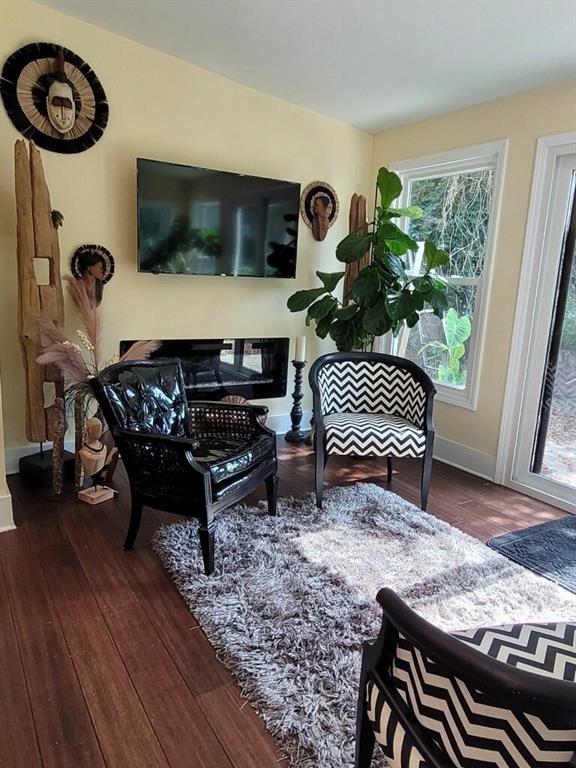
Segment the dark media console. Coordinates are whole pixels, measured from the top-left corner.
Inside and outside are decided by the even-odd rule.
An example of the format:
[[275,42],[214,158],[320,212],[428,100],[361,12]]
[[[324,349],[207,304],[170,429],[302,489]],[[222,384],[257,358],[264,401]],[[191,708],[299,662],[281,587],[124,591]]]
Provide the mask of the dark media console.
[[[167,358],[177,358],[181,360],[188,400],[218,400],[227,395],[240,395],[249,400],[282,397],[286,396],[289,346],[289,338],[244,338],[240,339],[216,339],[162,340],[159,349],[151,355],[150,359]],[[122,340],[120,344],[120,354],[124,353],[135,340]]]

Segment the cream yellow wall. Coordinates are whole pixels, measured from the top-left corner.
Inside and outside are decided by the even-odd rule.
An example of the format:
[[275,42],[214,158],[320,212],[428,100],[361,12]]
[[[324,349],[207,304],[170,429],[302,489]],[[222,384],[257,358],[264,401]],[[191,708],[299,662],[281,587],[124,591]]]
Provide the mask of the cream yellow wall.
[[504,183],[499,233],[496,244],[492,293],[489,300],[486,345],[480,372],[481,379],[477,411],[472,411],[438,402],[435,409],[437,433],[443,437],[494,457],[496,453],[519,277],[537,137],[573,130],[576,126],[576,83],[568,82],[551,87],[518,94],[512,97],[449,113],[421,122],[382,132],[375,137],[373,161],[373,177],[379,167],[408,159],[501,139],[509,139],[508,159]]
[[[267,335],[296,337],[306,332],[303,315],[291,315],[286,308],[286,300],[294,290],[312,286],[316,269],[332,270],[336,243],[347,231],[347,204],[353,191],[367,193],[373,137],[356,129],[246,87],[27,0],[0,3],[0,59],[29,41],[54,41],[72,49],[92,66],[104,86],[110,105],[110,121],[102,139],[88,151],[71,156],[41,152],[53,207],[63,212],[65,221],[60,237],[63,271],[67,270],[72,250],[81,243],[100,242],[116,257],[116,275],[105,291],[103,306],[105,352],[112,356],[120,338],[178,338]],[[324,242],[317,244],[301,221],[296,280],[138,275],[136,263],[136,160],[138,156],[296,181],[304,185],[316,179],[326,179],[337,189],[344,211]],[[0,347],[3,379],[6,446],[14,448],[25,444],[23,378],[16,328],[17,301],[13,145],[19,135],[0,107]],[[291,398],[269,401],[273,414],[289,413]],[[313,334],[309,331],[309,360],[320,350]],[[68,328],[77,328],[71,307],[67,308]],[[303,407],[311,407],[308,392]]]

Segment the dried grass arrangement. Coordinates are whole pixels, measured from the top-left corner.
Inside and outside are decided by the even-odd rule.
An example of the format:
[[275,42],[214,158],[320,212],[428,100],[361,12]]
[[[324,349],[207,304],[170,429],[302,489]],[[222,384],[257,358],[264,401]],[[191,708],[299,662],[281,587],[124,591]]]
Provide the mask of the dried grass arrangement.
[[120,361],[140,359],[147,359],[159,346],[159,341],[137,341],[120,357],[116,354],[110,359],[103,362],[101,350],[101,308],[90,295],[84,282],[68,275],[64,277],[68,293],[81,318],[84,329],[76,330],[77,340],[72,339],[48,317],[40,312],[34,317],[41,334],[42,350],[36,361],[40,364],[56,366],[62,374],[66,385],[65,396],[67,410],[73,411],[78,399],[82,400],[84,414],[88,411],[92,398],[92,391],[89,383],[89,379],[111,364]]

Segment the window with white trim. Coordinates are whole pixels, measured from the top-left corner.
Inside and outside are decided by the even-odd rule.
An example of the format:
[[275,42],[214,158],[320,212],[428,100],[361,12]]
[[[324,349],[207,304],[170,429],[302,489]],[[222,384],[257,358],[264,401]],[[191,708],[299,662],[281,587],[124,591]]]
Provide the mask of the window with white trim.
[[503,141],[396,164],[391,167],[402,178],[403,190],[399,206],[419,206],[424,212],[421,219],[408,219],[403,222],[405,231],[422,246],[409,260],[409,271],[414,277],[423,272],[423,246],[425,240],[430,240],[450,253],[450,262],[434,271],[448,283],[448,308],[443,319],[436,317],[428,307],[420,312],[420,322],[412,328],[404,328],[398,336],[391,340],[390,348],[393,353],[413,360],[427,372],[437,386],[438,399],[472,409],[476,406],[489,283],[507,142]]

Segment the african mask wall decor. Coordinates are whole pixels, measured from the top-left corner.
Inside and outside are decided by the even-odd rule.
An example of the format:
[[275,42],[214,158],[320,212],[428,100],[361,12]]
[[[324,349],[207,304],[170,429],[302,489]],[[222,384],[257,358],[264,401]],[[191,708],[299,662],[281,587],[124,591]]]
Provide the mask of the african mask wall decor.
[[335,223],[339,212],[339,202],[335,191],[331,185],[322,181],[314,181],[307,186],[302,193],[300,201],[300,213],[306,224],[311,228],[314,238],[318,241],[324,240],[330,227]]
[[4,63],[0,80],[0,91],[5,108],[14,125],[25,137],[34,141],[38,146],[51,151],[63,153],[76,153],[86,150],[99,140],[107,124],[109,111],[105,93],[97,77],[89,65],[73,52],[56,44],[40,42],[27,45],[14,52]]
[[48,89],[47,104],[47,112],[48,118],[53,127],[60,133],[66,133],[74,127],[76,109],[72,87],[66,77],[62,51],[58,51],[56,62],[57,68],[54,78]]

